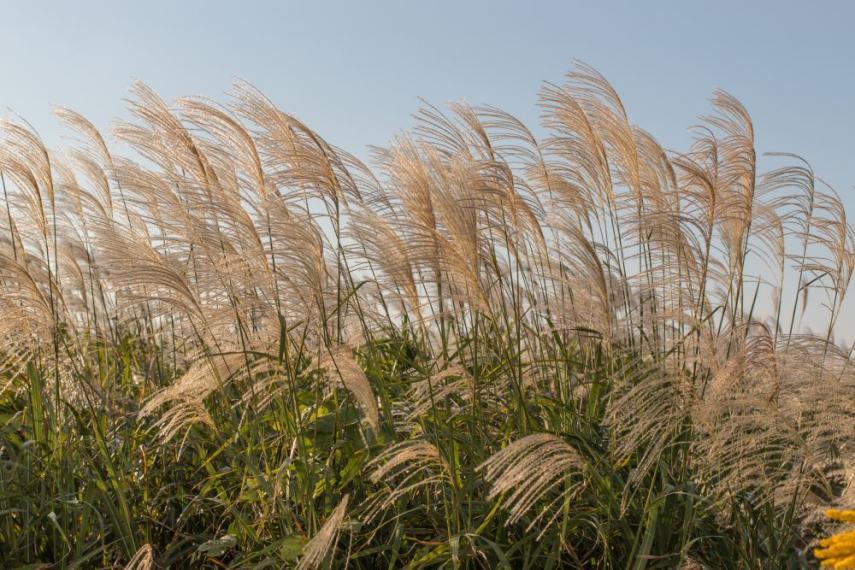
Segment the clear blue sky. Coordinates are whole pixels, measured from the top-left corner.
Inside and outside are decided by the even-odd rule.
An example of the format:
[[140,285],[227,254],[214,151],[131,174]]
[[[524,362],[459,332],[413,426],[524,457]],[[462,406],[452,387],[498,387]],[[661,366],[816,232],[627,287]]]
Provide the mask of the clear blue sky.
[[668,148],[683,149],[688,139],[686,127],[709,110],[708,96],[719,86],[738,96],[754,116],[759,150],[801,153],[843,195],[851,213],[855,208],[855,1],[684,2],[405,2],[192,2],[137,0],[133,2],[47,2],[11,0],[0,7],[0,108],[9,108],[28,119],[51,144],[57,144],[60,131],[49,110],[59,104],[76,109],[104,129],[123,112],[127,89],[133,79],[146,81],[168,99],[193,93],[221,98],[236,77],[251,81],[284,109],[297,115],[330,141],[362,156],[367,144],[386,144],[394,133],[409,126],[420,96],[436,104],[458,99],[499,105],[530,123],[537,122],[536,93],[543,79],[558,82],[575,57],[592,65],[609,78],[623,98],[632,120],[647,129]]

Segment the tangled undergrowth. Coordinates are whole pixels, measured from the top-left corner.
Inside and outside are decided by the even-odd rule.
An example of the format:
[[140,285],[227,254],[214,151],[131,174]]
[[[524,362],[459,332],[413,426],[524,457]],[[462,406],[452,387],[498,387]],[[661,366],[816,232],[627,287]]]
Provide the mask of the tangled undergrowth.
[[[57,111],[81,139],[73,148],[49,152],[28,125],[13,121],[2,124],[0,158],[3,197],[0,236],[0,557],[4,567],[257,568],[301,567],[610,568],[793,568],[811,565],[828,505],[853,505],[855,381],[851,349],[833,341],[838,323],[854,317],[843,305],[855,265],[855,234],[840,197],[795,155],[775,155],[784,166],[759,174],[751,118],[736,98],[719,91],[689,150],[667,153],[648,133],[631,124],[617,94],[597,72],[579,64],[561,85],[546,84],[540,94],[543,137],[499,109],[453,104],[448,114],[429,106],[418,112],[416,129],[373,153],[370,168],[241,83],[226,106],[193,97],[168,105],[144,85],[133,86],[132,119],[112,131],[130,157],[114,154],[94,126],[69,109]],[[814,334],[801,324],[805,312],[824,327]]]

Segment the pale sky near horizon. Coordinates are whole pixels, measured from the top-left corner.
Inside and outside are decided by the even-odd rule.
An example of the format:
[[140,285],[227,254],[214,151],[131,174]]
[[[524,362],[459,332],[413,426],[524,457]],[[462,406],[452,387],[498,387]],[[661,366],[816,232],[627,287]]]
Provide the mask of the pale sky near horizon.
[[[784,151],[800,154],[842,195],[850,213],[855,214],[855,1],[683,2],[401,2],[223,2],[217,1],[53,2],[6,0],[0,10],[0,117],[10,109],[33,124],[50,146],[61,144],[63,131],[50,112],[59,104],[80,111],[105,131],[123,112],[129,85],[136,78],[148,83],[167,100],[184,95],[204,95],[222,100],[236,77],[248,80],[267,94],[277,105],[301,118],[330,142],[364,157],[367,144],[386,145],[394,134],[410,126],[421,97],[439,106],[454,100],[498,105],[532,125],[538,123],[537,92],[543,81],[559,82],[575,58],[594,66],[611,81],[623,99],[632,120],[653,134],[668,149],[683,150],[690,139],[686,128],[710,110],[709,98],[716,87],[736,95],[753,115],[759,152]],[[844,337],[855,337],[855,299],[850,299],[841,318]]]

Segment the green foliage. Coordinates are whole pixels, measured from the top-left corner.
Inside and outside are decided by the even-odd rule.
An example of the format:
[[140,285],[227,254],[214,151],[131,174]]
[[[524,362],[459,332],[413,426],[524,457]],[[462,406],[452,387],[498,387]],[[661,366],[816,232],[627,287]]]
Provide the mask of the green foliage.
[[[855,267],[855,232],[835,191],[822,189],[804,162],[758,175],[751,117],[733,96],[716,92],[714,110],[687,153],[669,153],[630,121],[613,88],[592,69],[580,65],[562,86],[545,85],[540,98],[547,136],[540,140],[515,118],[492,107],[452,106],[452,118],[429,106],[418,113],[419,128],[376,153],[376,172],[329,143],[247,85],[238,85],[230,109],[187,98],[170,107],[144,85],[135,85],[131,122],[114,129],[138,159],[114,157],[93,125],[67,109],[58,112],[87,142],[67,156],[48,151],[31,129],[14,122],[0,125],[0,167],[5,215],[0,228],[0,562],[2,568],[435,568],[806,568],[816,506],[847,500],[855,457],[855,373],[851,353],[833,339]],[[822,335],[799,332],[799,309],[822,322]]]
[[[532,568],[574,566],[668,568],[694,560],[709,566],[776,567],[800,565],[802,542],[792,531],[792,512],[787,517],[748,496],[734,496],[725,517],[699,484],[687,460],[694,435],[690,425],[678,433],[644,476],[629,484],[643,451],[618,464],[609,453],[611,435],[604,412],[614,387],[606,371],[608,355],[597,349],[598,366],[582,363],[579,347],[564,346],[561,366],[570,376],[584,377],[589,390],[583,400],[541,397],[517,401],[509,398],[488,407],[476,407],[453,399],[436,405],[410,427],[410,437],[423,437],[438,448],[452,475],[435,487],[425,487],[403,496],[371,522],[359,521],[360,506],[387,494],[396,481],[371,482],[367,463],[395,439],[407,436],[394,426],[394,410],[406,409],[407,385],[431,364],[413,339],[390,332],[389,337],[367,345],[360,351],[370,383],[385,405],[380,434],[365,434],[358,407],[340,389],[319,399],[308,376],[295,377],[298,388],[261,412],[237,416],[231,410],[241,397],[239,387],[214,395],[210,404],[217,430],[193,426],[184,437],[164,443],[134,416],[144,396],[118,363],[145,360],[144,348],[130,345],[111,354],[117,396],[96,406],[63,406],[75,421],[59,430],[51,415],[45,418],[35,369],[28,398],[6,398],[3,405],[0,551],[8,566],[53,562],[61,567],[114,565],[128,560],[142,544],[152,544],[162,566],[278,567],[296,563],[302,549],[343,495],[350,494],[354,505],[344,531],[348,538],[329,559],[339,565],[347,557],[352,567],[440,566]],[[552,503],[558,517],[550,527],[528,515],[510,526],[498,499],[488,499],[489,488],[475,468],[508,442],[539,432],[559,433],[584,459],[582,491]],[[480,380],[486,388],[511,371],[512,363],[496,359],[482,363]]]

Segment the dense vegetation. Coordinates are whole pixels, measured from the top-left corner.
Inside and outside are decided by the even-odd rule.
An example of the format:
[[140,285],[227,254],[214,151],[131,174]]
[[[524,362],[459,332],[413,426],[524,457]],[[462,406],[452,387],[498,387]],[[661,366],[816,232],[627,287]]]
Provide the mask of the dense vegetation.
[[[836,324],[854,316],[844,303],[855,263],[855,232],[840,198],[796,155],[771,157],[783,165],[760,175],[749,115],[736,99],[720,91],[687,152],[665,152],[649,134],[630,123],[617,94],[597,72],[580,65],[562,83],[541,89],[542,138],[499,109],[452,105],[449,114],[425,106],[413,132],[374,152],[370,168],[324,139],[247,85],[238,85],[227,107],[193,97],[168,106],[144,85],[134,85],[130,122],[118,124],[113,133],[131,159],[113,153],[91,124],[69,109],[57,112],[80,136],[75,148],[49,153],[28,125],[4,122],[0,142],[3,190],[0,255],[0,557],[4,567],[310,567],[703,568],[784,568],[810,565],[812,540],[823,531],[819,508],[853,503],[855,380],[851,349],[834,343]],[[823,328],[814,334],[800,324],[806,315]]]

